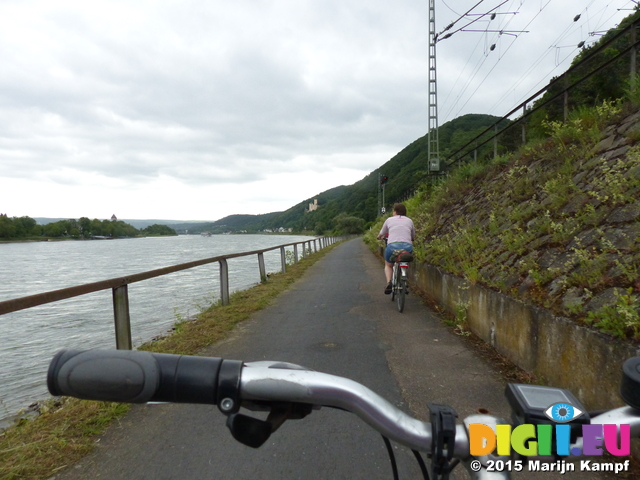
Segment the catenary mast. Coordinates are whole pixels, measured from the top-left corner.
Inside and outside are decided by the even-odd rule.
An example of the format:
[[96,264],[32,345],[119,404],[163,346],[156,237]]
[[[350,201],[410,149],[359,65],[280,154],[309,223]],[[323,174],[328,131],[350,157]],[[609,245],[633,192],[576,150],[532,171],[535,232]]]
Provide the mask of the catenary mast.
[[436,56],[436,45],[437,35],[435,29],[435,0],[429,0],[429,98],[428,155],[429,173],[439,172],[440,168],[438,126],[437,91]]

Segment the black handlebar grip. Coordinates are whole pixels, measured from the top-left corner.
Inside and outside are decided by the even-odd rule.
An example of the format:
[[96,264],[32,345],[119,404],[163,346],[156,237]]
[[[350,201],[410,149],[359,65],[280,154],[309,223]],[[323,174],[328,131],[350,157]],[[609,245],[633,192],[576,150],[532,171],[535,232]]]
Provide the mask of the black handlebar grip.
[[114,350],[62,350],[52,360],[48,369],[47,383],[50,393],[55,396],[65,395],[83,399],[132,403],[141,403],[152,401],[216,404],[218,373],[223,360],[219,358],[172,355],[138,351]]

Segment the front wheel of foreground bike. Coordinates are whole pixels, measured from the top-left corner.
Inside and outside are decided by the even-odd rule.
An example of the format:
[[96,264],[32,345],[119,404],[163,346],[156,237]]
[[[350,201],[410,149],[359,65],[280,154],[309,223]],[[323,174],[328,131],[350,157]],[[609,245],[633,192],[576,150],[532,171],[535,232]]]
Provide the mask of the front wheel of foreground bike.
[[397,303],[398,311],[402,314],[404,307],[405,303],[406,287],[406,278],[399,278],[398,281]]

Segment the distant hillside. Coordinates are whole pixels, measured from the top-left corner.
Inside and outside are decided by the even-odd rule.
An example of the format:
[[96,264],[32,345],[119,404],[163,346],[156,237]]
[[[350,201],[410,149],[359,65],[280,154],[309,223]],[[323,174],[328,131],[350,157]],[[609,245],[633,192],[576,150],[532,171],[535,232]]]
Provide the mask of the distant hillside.
[[258,215],[238,214],[228,216],[216,221],[210,222],[184,222],[168,225],[180,234],[198,234],[205,232],[216,234],[231,232],[241,232],[254,233],[263,229],[259,226],[281,213],[279,212]]
[[[260,231],[266,229],[291,228],[295,231],[315,231],[319,233],[336,228],[333,219],[341,213],[361,218],[368,222],[374,221],[378,214],[378,174],[382,173],[390,178],[384,190],[387,208],[408,191],[414,189],[424,180],[427,173],[427,136],[425,135],[406,147],[378,169],[352,185],[336,187],[308,198],[285,211],[261,215],[232,215],[206,225],[201,225],[202,229],[217,233],[225,231]],[[469,114],[448,122],[439,129],[441,158],[445,158],[495,122],[499,118],[489,115]],[[481,156],[493,151],[493,146],[487,146],[478,153]],[[317,210],[309,212],[309,206],[316,199],[318,204]],[[505,136],[502,142],[509,142],[509,138]],[[179,226],[171,225],[178,231]]]

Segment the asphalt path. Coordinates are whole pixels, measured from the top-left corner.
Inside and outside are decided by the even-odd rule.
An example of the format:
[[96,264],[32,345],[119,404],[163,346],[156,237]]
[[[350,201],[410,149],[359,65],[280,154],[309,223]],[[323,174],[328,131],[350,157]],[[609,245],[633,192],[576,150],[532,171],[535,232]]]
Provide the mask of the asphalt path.
[[[338,245],[270,306],[239,326],[227,340],[206,349],[202,354],[246,361],[275,360],[299,364],[315,370],[350,378],[367,386],[401,409],[423,420],[428,420],[427,401],[452,405],[462,418],[482,408],[508,419],[508,408],[503,396],[504,384],[500,374],[472,350],[464,340],[444,326],[440,318],[423,305],[419,297],[409,294],[402,315],[383,292],[385,284],[381,261],[368,250],[360,238]],[[225,417],[212,405],[137,405],[98,441],[96,451],[80,462],[57,473],[51,480],[104,479],[208,479],[225,480],[248,479],[391,479],[391,468],[381,436],[353,415],[339,410],[324,408],[301,420],[288,421],[258,450],[236,443],[225,426]],[[405,447],[394,444],[401,479],[422,478],[412,453]],[[453,478],[468,478],[459,466]],[[567,475],[558,478],[599,478]],[[551,480],[555,475],[544,474],[540,478]]]

